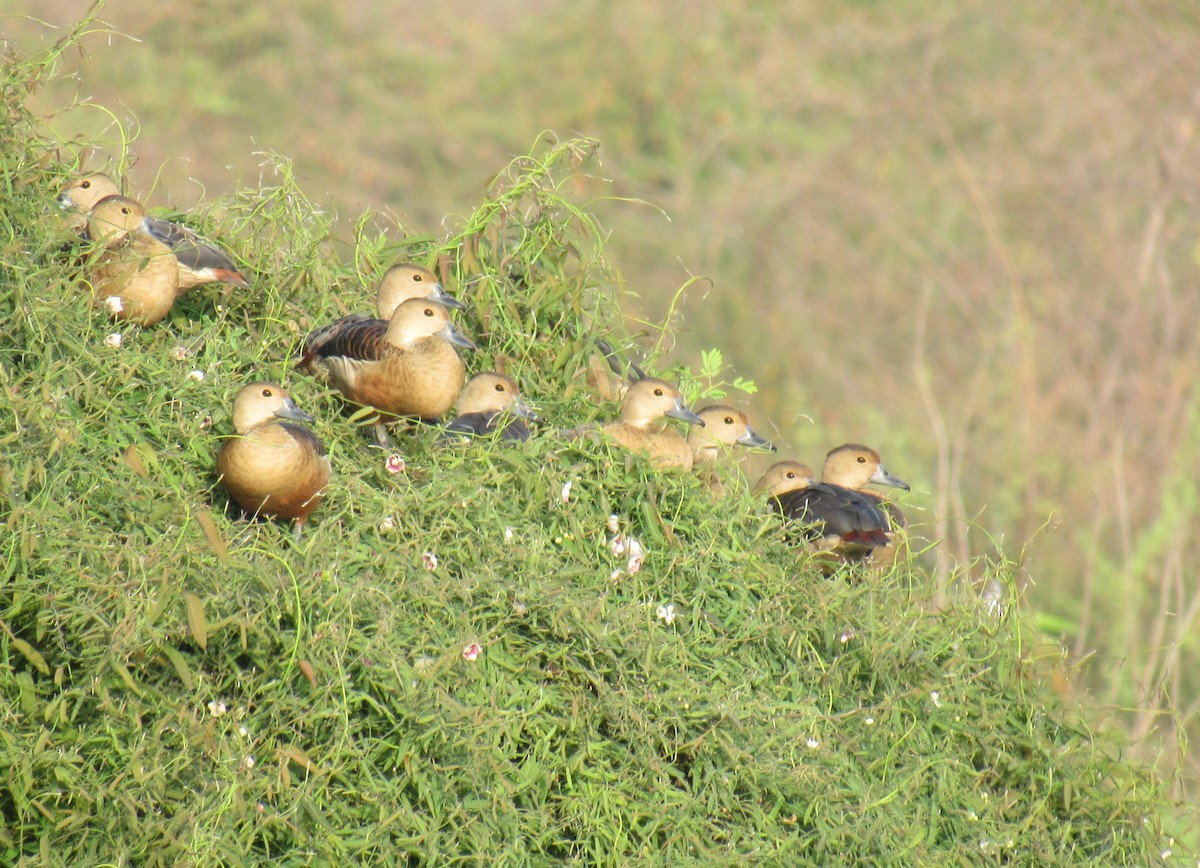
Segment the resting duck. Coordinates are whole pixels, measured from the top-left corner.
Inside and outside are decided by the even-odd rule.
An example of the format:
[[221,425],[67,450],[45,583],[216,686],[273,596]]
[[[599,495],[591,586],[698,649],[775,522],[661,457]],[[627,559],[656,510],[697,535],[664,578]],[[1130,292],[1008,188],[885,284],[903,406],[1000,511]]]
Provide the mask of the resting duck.
[[873,501],[854,489],[815,480],[813,472],[808,466],[794,461],[781,461],[771,466],[754,486],[754,493],[766,495],[772,508],[786,518],[802,527],[805,538],[816,543],[819,550],[830,550],[840,558],[851,562],[861,560],[874,550],[883,548],[889,543],[887,519]]
[[898,550],[895,541],[898,535],[902,535],[908,523],[899,507],[879,493],[865,487],[871,483],[909,490],[909,484],[891,474],[883,465],[878,452],[861,444],[851,443],[837,447],[828,453],[822,472],[822,481],[842,486],[857,491],[869,499],[885,515],[890,541],[889,546],[883,551],[875,552],[871,559],[878,563],[887,563],[896,560]]
[[457,417],[446,426],[444,436],[456,436],[468,437],[485,436],[499,430],[501,439],[525,441],[531,436],[526,420],[537,421],[538,417],[522,399],[515,382],[511,377],[500,373],[490,371],[477,374],[463,387],[456,404]]
[[91,261],[88,270],[92,292],[95,298],[105,302],[115,317],[145,326],[160,322],[170,311],[177,296],[178,270],[176,261],[169,248],[148,231],[144,210],[136,201],[120,196],[108,196],[97,203],[89,214],[86,229],[88,239],[101,248]]
[[298,539],[309,516],[321,501],[331,478],[330,462],[323,444],[311,430],[297,422],[313,422],[313,417],[300,409],[279,385],[260,380],[243,387],[233,401],[233,423],[236,436],[225,441],[218,456],[217,467],[221,482],[233,498],[247,513],[287,519],[295,522],[295,535]]
[[663,380],[652,377],[645,377],[631,383],[623,399],[618,420],[604,425],[600,428],[608,437],[630,451],[647,453],[656,466],[689,469],[693,466],[693,453],[686,440],[665,422],[665,417],[679,419],[694,425],[705,426],[704,420],[687,408],[679,391]]
[[[208,282],[220,282],[247,289],[250,284],[225,253],[184,225],[148,215],[145,219],[147,232],[170,249],[176,259],[178,271],[178,295],[194,287]],[[75,179],[66,186],[59,198],[59,204],[74,214],[85,214],[104,198],[120,194],[118,187],[110,177],[102,173],[93,173]],[[79,220],[73,218],[72,224],[81,229]]]
[[425,297],[401,302],[388,321],[363,319],[346,325],[318,346],[309,348],[299,363],[300,367],[327,382],[351,402],[375,408],[381,414],[375,425],[376,442],[385,447],[391,445],[384,426],[399,417],[410,416],[425,420],[435,420],[451,408],[464,383],[465,366],[455,347],[475,349],[475,345],[454,327],[444,306]]

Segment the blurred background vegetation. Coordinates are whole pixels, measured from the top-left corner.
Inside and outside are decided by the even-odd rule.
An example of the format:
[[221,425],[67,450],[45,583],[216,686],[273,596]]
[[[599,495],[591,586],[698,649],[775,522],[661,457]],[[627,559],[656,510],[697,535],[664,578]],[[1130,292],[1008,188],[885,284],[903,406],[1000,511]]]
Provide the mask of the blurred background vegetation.
[[[672,2],[560,0],[425,3],[286,0],[141,3],[112,0],[39,98],[68,155],[85,167],[118,169],[151,205],[183,207],[257,181],[271,151],[292,159],[305,192],[344,216],[336,231],[346,241],[362,208],[390,211],[412,232],[439,232],[474,202],[494,171],[548,130],[598,137],[607,181],[579,191],[614,233],[607,252],[625,278],[625,311],[647,350],[659,349],[657,323],[670,318],[676,330],[658,365],[698,364],[700,350],[715,347],[761,390],[747,402],[758,430],[783,444],[783,454],[818,464],[829,447],[854,439],[880,448],[889,469],[914,485],[910,514],[931,547],[926,554],[936,594],[979,575],[982,562],[1000,552],[1020,562],[1024,602],[1047,639],[1067,648],[1059,689],[1089,694],[1130,732],[1146,757],[1191,778],[1200,770],[1183,737],[1200,707],[1200,640],[1189,634],[1200,606],[1196,465],[1200,450],[1200,296],[1197,285],[1200,77],[1200,6],[1163,0],[1101,0],[1086,4],[960,2]],[[54,40],[86,11],[78,0],[11,0],[0,32],[27,55]]]

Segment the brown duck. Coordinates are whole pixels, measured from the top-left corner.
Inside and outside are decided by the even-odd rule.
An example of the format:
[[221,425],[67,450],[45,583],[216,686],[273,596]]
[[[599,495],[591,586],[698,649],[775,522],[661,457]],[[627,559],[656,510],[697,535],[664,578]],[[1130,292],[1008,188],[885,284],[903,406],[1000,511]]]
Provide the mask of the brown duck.
[[889,542],[887,518],[871,499],[850,488],[815,480],[813,472],[808,466],[794,461],[782,461],[770,466],[754,487],[754,493],[766,495],[773,509],[801,528],[804,538],[816,544],[818,549],[831,551],[840,558],[849,561],[860,561],[874,550],[884,548]]
[[896,560],[898,550],[895,541],[908,525],[900,508],[880,493],[866,488],[869,484],[875,484],[910,490],[909,485],[886,470],[877,451],[860,444],[850,443],[835,448],[828,453],[822,472],[822,481],[855,490],[871,500],[887,519],[887,528],[891,542],[885,550],[872,554],[872,560],[879,563],[887,563]]
[[100,248],[89,263],[88,274],[94,297],[106,305],[115,317],[145,326],[152,325],[162,320],[171,310],[177,295],[178,270],[175,258],[169,248],[147,230],[144,210],[138,202],[119,196],[108,196],[97,203],[90,212],[86,228],[88,239]]
[[275,383],[260,381],[243,387],[233,401],[233,423],[236,435],[223,443],[218,458],[217,467],[221,483],[246,513],[293,520],[298,539],[308,517],[321,501],[331,478],[331,465],[324,446],[315,434],[299,422],[313,422],[313,417],[298,408],[285,391]]
[[393,266],[384,274],[377,291],[376,317],[359,314],[350,314],[315,330],[306,338],[303,350],[305,356],[319,354],[328,343],[338,340],[342,331],[362,328],[364,324],[375,323],[385,328],[396,308],[405,301],[412,299],[432,299],[447,308],[461,309],[465,307],[462,302],[446,292],[431,270],[409,263],[402,263]]
[[[152,216],[146,216],[146,231],[170,249],[176,259],[178,271],[178,293],[182,294],[194,287],[209,282],[220,282],[247,289],[250,284],[225,253],[184,225]],[[80,215],[85,214],[105,197],[120,194],[118,187],[110,177],[102,173],[93,173],[75,179],[66,186],[59,198],[59,203],[70,213]],[[80,228],[78,218],[72,218],[73,224]]]
[[538,417],[521,397],[515,382],[511,377],[497,372],[489,371],[477,374],[463,387],[456,404],[457,417],[446,426],[443,437],[457,436],[466,438],[490,435],[499,429],[501,439],[525,441],[531,436],[526,420],[537,421]]
[[376,441],[382,446],[389,446],[385,425],[399,417],[408,416],[433,421],[450,409],[464,384],[465,366],[455,347],[475,348],[474,344],[454,327],[444,306],[430,299],[418,298],[401,302],[387,322],[366,319],[348,324],[319,346],[310,348],[301,359],[300,367],[326,381],[351,402],[375,408],[381,415],[375,426]]
[[666,423],[666,416],[704,427],[705,422],[687,407],[680,392],[665,381],[652,377],[645,377],[630,384],[623,399],[618,420],[604,425],[601,430],[610,438],[629,451],[647,453],[656,466],[690,469],[693,464],[693,453],[686,440]]

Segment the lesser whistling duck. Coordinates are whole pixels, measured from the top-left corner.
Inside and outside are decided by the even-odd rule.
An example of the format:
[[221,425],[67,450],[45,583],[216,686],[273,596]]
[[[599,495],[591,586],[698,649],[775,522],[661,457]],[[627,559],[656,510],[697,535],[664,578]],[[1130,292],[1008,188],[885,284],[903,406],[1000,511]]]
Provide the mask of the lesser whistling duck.
[[486,436],[499,429],[501,439],[525,441],[531,436],[526,420],[537,421],[538,417],[521,397],[515,381],[509,376],[488,370],[475,375],[463,388],[456,402],[457,417],[446,426],[444,435],[455,435],[465,437]]
[[455,347],[475,349],[475,345],[454,327],[444,306],[425,297],[401,302],[387,322],[365,319],[349,323],[316,347],[310,347],[299,363],[300,367],[325,380],[351,402],[375,408],[381,414],[375,428],[376,442],[383,447],[390,443],[384,426],[398,417],[408,416],[434,421],[452,406],[464,383],[465,366]]
[[870,483],[910,490],[909,484],[894,476],[883,466],[879,453],[861,444],[849,442],[828,452],[822,472],[822,481],[839,485],[858,491],[873,502],[882,512],[887,520],[891,542],[885,550],[873,553],[872,560],[878,563],[887,563],[895,560],[898,554],[895,539],[908,525],[900,508],[880,493],[866,488]]
[[406,300],[417,298],[426,298],[436,301],[447,308],[462,309],[465,305],[445,291],[433,271],[407,262],[391,266],[384,275],[377,290],[376,309],[377,316],[373,317],[362,314],[351,314],[316,329],[306,338],[303,349],[305,355],[320,353],[326,344],[337,339],[342,330],[361,328],[363,323],[379,323],[385,326],[397,307]]
[[871,500],[853,489],[815,480],[813,472],[808,466],[794,461],[781,461],[771,466],[753,487],[754,494],[765,494],[774,510],[803,528],[804,538],[817,543],[818,548],[828,550],[848,561],[859,561],[872,550],[882,548],[889,543],[887,519]]
[[271,382],[261,381],[249,384],[239,391],[233,403],[233,424],[236,435],[223,443],[218,458],[217,467],[221,482],[241,508],[248,513],[294,520],[297,539],[309,516],[321,501],[331,477],[330,461],[322,443],[310,429],[298,422],[314,422],[313,417],[300,409],[280,386]]
[[776,446],[755,432],[750,426],[747,414],[724,404],[708,405],[696,412],[703,421],[704,427],[696,426],[689,430],[687,441],[692,451],[694,466],[701,471],[702,478],[709,490],[718,497],[726,494],[726,486],[719,476],[715,466],[722,453],[738,446],[776,451]]
[[[247,289],[250,284],[226,254],[215,245],[202,238],[191,229],[181,224],[152,216],[145,216],[147,232],[170,249],[175,256],[178,270],[178,295],[203,283],[220,282]],[[120,194],[117,185],[107,174],[92,173],[71,181],[59,197],[60,204],[74,213],[86,213],[105,197]]]
[[631,383],[623,399],[618,420],[602,426],[601,431],[627,450],[647,453],[656,466],[689,469],[694,465],[692,451],[685,439],[665,422],[665,416],[702,426],[706,423],[686,406],[679,391],[665,381],[652,377],[645,377]]
[[86,229],[89,240],[103,248],[94,255],[89,271],[91,289],[96,299],[106,303],[114,316],[145,326],[159,322],[170,312],[176,298],[178,283],[178,267],[170,249],[147,231],[144,209],[136,201],[120,196],[108,196],[97,203],[90,212]]

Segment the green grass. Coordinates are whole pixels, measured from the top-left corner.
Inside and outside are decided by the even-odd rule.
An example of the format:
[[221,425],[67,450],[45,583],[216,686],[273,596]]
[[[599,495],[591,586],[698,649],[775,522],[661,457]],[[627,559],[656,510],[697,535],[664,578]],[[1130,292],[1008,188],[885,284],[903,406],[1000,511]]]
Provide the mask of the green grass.
[[[349,251],[329,242],[334,222],[303,193],[286,158],[276,157],[263,184],[205,203],[193,220],[251,271],[253,292],[195,289],[159,327],[134,333],[88,307],[50,202],[73,169],[24,105],[42,62],[12,57],[4,69],[5,126],[0,135],[0,523],[0,861],[48,864],[445,863],[732,864],[1152,864],[1168,843],[1161,823],[1172,811],[1161,782],[1044,683],[1057,658],[1027,644],[1029,632],[1016,613],[1015,566],[1001,561],[979,569],[1006,588],[1004,613],[990,613],[969,593],[932,612],[927,574],[909,565],[885,575],[822,575],[747,495],[717,503],[693,477],[661,473],[601,444],[557,438],[553,431],[616,411],[589,390],[584,373],[597,336],[628,340],[618,307],[620,279],[605,259],[606,230],[576,203],[594,164],[595,141],[545,136],[499,174],[476,209],[439,235],[404,233],[385,215],[363,214]],[[521,447],[438,448],[426,429],[398,436],[408,468],[395,475],[332,394],[292,371],[298,343],[313,325],[370,305],[369,284],[397,256],[445,264],[470,310],[459,320],[482,348],[468,360],[473,370],[505,363],[546,419],[540,435]],[[248,379],[282,379],[330,448],[336,480],[298,544],[283,525],[236,519],[214,479],[213,454],[230,431],[229,400]],[[647,551],[639,572],[610,550],[611,514]],[[711,390],[721,370],[711,355],[688,383]]]

